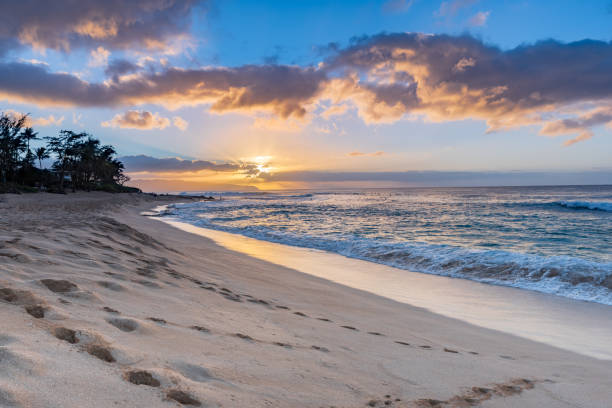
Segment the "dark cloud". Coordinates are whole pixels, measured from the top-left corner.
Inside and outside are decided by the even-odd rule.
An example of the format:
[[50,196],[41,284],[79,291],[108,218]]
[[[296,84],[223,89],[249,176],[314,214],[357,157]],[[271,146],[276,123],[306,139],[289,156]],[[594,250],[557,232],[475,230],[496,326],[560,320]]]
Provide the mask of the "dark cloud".
[[303,104],[316,95],[325,76],[324,72],[310,68],[302,68],[290,66],[253,65],[234,68],[223,68],[187,70],[174,68],[158,73],[148,72],[124,81],[112,81],[105,83],[88,83],[71,74],[51,72],[46,66],[14,62],[0,64],[0,95],[14,99],[31,102],[41,105],[113,106],[152,103],[175,106],[180,105],[211,104],[211,109],[218,112],[257,109],[269,109],[279,116],[285,118],[293,115],[299,117],[303,116],[306,112]]
[[22,0],[9,2],[0,15],[0,42],[4,42],[6,46],[14,47],[20,44],[42,49],[68,50],[74,47],[100,45],[113,48],[127,48],[135,46],[149,49],[166,47],[168,42],[188,34],[190,20],[194,9],[199,6],[203,6],[208,2],[200,0],[100,0]]
[[[561,107],[584,101],[604,101],[612,96],[612,43],[592,40],[564,43],[551,40],[522,46],[506,51],[485,44],[470,36],[427,35],[414,33],[386,34],[365,38],[339,53],[329,64],[330,68],[342,70],[346,73],[356,72],[363,76],[377,76],[379,84],[367,84],[369,90],[375,94],[375,101],[389,104],[400,102],[406,106],[406,112],[424,113],[434,120],[447,120],[473,118],[486,120],[492,130],[514,126],[541,122],[540,113],[554,111]],[[388,82],[397,87],[398,74],[404,75],[403,85],[412,84],[416,89],[407,88],[405,92],[391,93],[396,96],[389,100]],[[363,79],[357,83],[364,90]]]
[[108,65],[105,70],[105,74],[109,77],[115,78],[115,81],[118,76],[139,71],[141,68],[140,66],[130,61],[123,59],[116,59],[111,61]]
[[138,155],[134,156],[123,156],[118,159],[123,162],[127,172],[196,172],[206,170],[218,172],[236,172],[249,175],[257,172],[257,165],[250,163],[218,163],[210,161],[198,160],[185,160],[177,158],[159,158],[143,155]]

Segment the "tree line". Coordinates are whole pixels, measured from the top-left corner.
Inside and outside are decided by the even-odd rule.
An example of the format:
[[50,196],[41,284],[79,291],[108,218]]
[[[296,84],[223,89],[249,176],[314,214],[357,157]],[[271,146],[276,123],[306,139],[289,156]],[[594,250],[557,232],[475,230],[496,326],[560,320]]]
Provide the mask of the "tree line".
[[[130,179],[124,173],[124,166],[116,157],[116,151],[112,145],[102,145],[100,140],[87,133],[77,133],[70,130],[61,130],[57,136],[40,137],[31,127],[27,126],[28,115],[16,116],[3,113],[0,116],[0,192],[45,191],[63,193],[69,187],[72,191],[81,190],[100,190],[118,192],[139,190],[123,186]],[[53,160],[51,168],[44,168],[43,164],[48,158]],[[44,145],[34,148],[33,141],[44,140]]]

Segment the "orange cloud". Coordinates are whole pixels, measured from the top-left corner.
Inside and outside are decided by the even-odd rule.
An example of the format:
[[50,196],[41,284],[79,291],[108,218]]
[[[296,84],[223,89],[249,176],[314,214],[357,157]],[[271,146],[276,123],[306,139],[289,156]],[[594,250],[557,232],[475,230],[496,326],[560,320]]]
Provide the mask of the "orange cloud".
[[[589,40],[566,44],[554,41],[541,42],[504,51],[470,36],[429,35],[414,33],[397,33],[364,38],[315,67],[276,65],[253,65],[191,69],[160,67],[143,70],[140,66],[124,61],[112,62],[108,69],[110,78],[101,83],[89,83],[71,74],[51,72],[47,66],[20,62],[0,63],[0,97],[43,105],[82,106],[127,106],[157,104],[172,109],[187,105],[208,105],[210,111],[217,113],[237,112],[254,115],[257,126],[278,127],[281,122],[298,128],[315,116],[318,106],[332,106],[320,115],[325,119],[353,108],[366,123],[390,123],[411,115],[419,115],[430,121],[448,121],[470,119],[484,120],[490,132],[528,125],[541,125],[544,134],[551,133],[548,123],[560,119],[565,108],[587,102],[599,107],[607,106],[612,98],[612,43]],[[586,120],[583,129],[593,127],[592,122]],[[151,121],[157,128],[166,123]],[[587,132],[577,140],[587,139]]]
[[[47,117],[36,117],[28,116],[24,125],[28,127],[39,126],[43,127],[48,126],[60,126],[64,120],[64,116],[58,117],[53,116],[55,115],[50,115]],[[3,111],[4,113],[13,117],[20,117],[24,115],[23,113],[11,109]]]
[[169,118],[162,117],[157,113],[153,113],[146,111],[137,111],[131,110],[121,114],[116,114],[111,120],[100,123],[103,127],[111,127],[128,128],[145,130],[154,129],[162,129],[167,127],[171,124]]

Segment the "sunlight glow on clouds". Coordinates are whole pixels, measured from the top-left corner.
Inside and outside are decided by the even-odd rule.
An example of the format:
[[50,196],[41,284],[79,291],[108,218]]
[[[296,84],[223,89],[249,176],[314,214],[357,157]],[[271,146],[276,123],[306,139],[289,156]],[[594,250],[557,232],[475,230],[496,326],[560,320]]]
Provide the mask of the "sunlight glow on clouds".
[[[103,83],[88,82],[68,73],[57,73],[44,66],[16,62],[0,64],[0,92],[6,99],[53,106],[130,106],[142,104],[155,104],[174,109],[184,106],[206,105],[212,113],[239,112],[256,117],[256,126],[281,127],[299,127],[311,120],[320,101],[331,101],[331,107],[320,115],[325,118],[342,114],[352,105],[365,123],[391,123],[411,114],[422,115],[429,120],[438,122],[468,119],[485,120],[491,132],[533,124],[546,125],[550,120],[550,114],[569,105],[586,101],[596,103],[612,98],[612,44],[588,40],[567,44],[550,40],[505,51],[489,46],[470,36],[429,35],[406,33],[367,37],[338,52],[317,68],[280,65],[254,65],[192,69],[162,67],[153,71],[126,65],[122,70],[136,71],[126,76],[114,76]],[[128,116],[118,117],[104,124],[145,129],[167,127],[171,122],[166,118],[131,111]],[[528,73],[524,66],[532,67]]]
[[[536,2],[484,2],[477,0],[379,0],[372,2],[330,2],[324,7],[316,2],[215,2],[211,0],[55,0],[25,0],[11,3],[0,16],[0,98],[15,112],[32,112],[28,124],[50,128],[65,126],[91,132],[121,148],[129,171],[144,180],[181,178],[184,183],[239,183],[286,183],[283,173],[320,169],[365,172],[373,170],[504,168],[548,168],[607,166],[603,153],[610,143],[598,136],[612,130],[612,47],[607,30],[588,31],[597,11],[568,5],[566,11],[537,9],[558,17],[556,23],[517,32],[515,22],[531,16]],[[325,175],[295,173],[294,181],[332,183]],[[309,22],[292,24],[297,15],[317,19],[316,33]],[[590,21],[568,26],[566,16],[577,19],[589,11]],[[537,146],[545,164],[522,153]],[[490,157],[514,149],[501,165]],[[333,181],[363,182],[340,173]],[[253,30],[250,21],[262,21],[266,29]],[[390,181],[405,183],[404,173]],[[508,10],[515,10],[521,16],[510,18]],[[209,156],[220,160],[190,160]],[[332,19],[340,13],[347,21]],[[237,10],[250,12],[245,19]],[[541,41],[537,38],[564,38]]]
[[162,117],[157,113],[153,113],[146,111],[137,111],[131,110],[121,114],[116,115],[109,121],[101,122],[102,127],[115,127],[126,128],[141,129],[145,130],[150,129],[162,129],[167,127],[171,124],[169,118]]

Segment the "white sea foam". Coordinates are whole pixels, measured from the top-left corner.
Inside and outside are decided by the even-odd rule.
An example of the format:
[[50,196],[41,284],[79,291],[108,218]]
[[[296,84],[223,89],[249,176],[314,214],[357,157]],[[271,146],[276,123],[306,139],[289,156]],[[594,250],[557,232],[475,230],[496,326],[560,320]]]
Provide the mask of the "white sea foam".
[[564,207],[572,209],[583,209],[604,211],[608,212],[612,212],[612,202],[599,202],[577,201],[560,201],[558,204]]
[[[168,207],[166,214],[197,226],[239,234],[258,239],[289,245],[323,250],[411,271],[473,280],[492,284],[518,287],[583,300],[612,305],[612,262],[610,258],[610,225],[608,211],[612,210],[612,203],[590,200],[571,200],[547,201],[530,191],[528,196],[522,191],[508,200],[507,194],[471,192],[419,195],[401,192],[321,194],[315,193],[248,195],[214,202],[181,204]],[[562,208],[587,211],[568,212]]]

